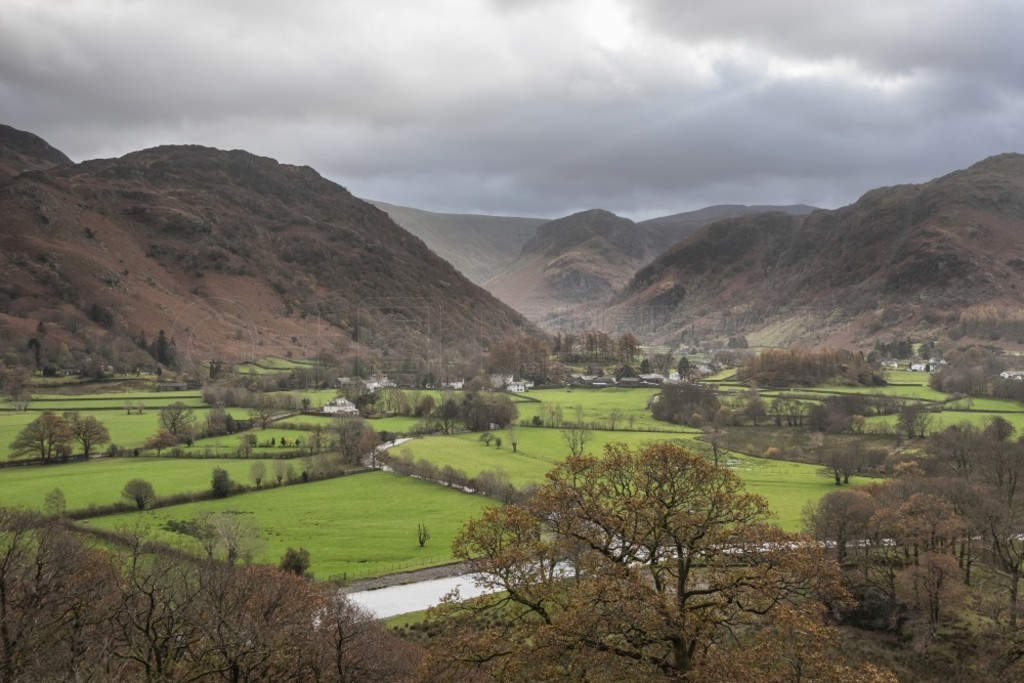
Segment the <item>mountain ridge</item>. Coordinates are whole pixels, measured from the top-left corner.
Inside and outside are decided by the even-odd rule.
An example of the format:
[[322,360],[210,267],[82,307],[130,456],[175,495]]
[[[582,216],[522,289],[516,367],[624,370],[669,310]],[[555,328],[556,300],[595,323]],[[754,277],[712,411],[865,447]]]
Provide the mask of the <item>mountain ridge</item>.
[[637,272],[614,307],[620,312],[639,306],[657,306],[652,332],[658,339],[678,339],[683,328],[700,328],[709,336],[747,335],[760,345],[850,343],[863,346],[880,333],[943,335],[943,327],[963,324],[960,313],[985,305],[999,307],[1005,316],[1017,316],[1024,261],[1024,155],[1004,153],[920,185],[904,184],[870,190],[854,203],[836,210],[819,210],[802,217],[764,214],[715,222],[676,245]]
[[306,167],[287,165],[242,151],[188,145],[155,147],[119,157],[39,168],[0,181],[0,241],[10,283],[0,296],[0,336],[25,339],[38,325],[55,350],[49,353],[55,363],[99,338],[108,351],[139,331],[152,337],[160,329],[175,337],[181,356],[199,360],[230,356],[230,361],[271,354],[305,357],[330,355],[382,371],[403,367],[436,374],[457,356],[470,358],[499,337],[531,330],[521,316],[472,283],[381,211]]

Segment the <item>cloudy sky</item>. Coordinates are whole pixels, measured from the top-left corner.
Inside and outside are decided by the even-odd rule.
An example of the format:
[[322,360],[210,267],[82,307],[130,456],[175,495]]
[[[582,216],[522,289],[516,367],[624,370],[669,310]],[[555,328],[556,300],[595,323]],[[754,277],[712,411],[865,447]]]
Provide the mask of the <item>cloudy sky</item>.
[[829,208],[847,204],[874,186],[930,179],[1004,151],[1024,152],[1024,4],[1018,0],[106,0],[0,0],[0,121],[40,135],[76,160],[114,156],[158,144],[189,143],[236,148],[315,168],[359,196],[437,211],[556,217],[598,206],[638,220],[723,203],[805,203]]

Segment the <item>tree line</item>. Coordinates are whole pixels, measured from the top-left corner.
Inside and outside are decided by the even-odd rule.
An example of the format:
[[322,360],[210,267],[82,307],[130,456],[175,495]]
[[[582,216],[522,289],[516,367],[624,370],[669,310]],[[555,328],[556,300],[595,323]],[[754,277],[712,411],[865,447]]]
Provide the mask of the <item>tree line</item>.
[[194,681],[408,681],[418,659],[418,648],[394,636],[369,615],[333,589],[313,585],[298,575],[269,567],[233,566],[222,562],[195,560],[134,534],[107,538],[118,543],[113,550],[101,550],[60,523],[23,512],[0,508],[0,680],[11,683],[47,680]]
[[843,567],[843,582],[856,601],[845,617],[862,628],[899,633],[926,643],[938,638],[944,625],[973,621],[971,647],[977,649],[972,678],[1006,680],[1020,675],[1021,649],[1017,628],[1021,618],[1020,589],[1024,568],[1024,441],[1014,438],[1014,428],[1005,420],[996,416],[983,429],[967,423],[947,428],[930,436],[922,454],[904,456],[892,465],[894,478],[884,482],[831,492],[805,511],[806,528]]

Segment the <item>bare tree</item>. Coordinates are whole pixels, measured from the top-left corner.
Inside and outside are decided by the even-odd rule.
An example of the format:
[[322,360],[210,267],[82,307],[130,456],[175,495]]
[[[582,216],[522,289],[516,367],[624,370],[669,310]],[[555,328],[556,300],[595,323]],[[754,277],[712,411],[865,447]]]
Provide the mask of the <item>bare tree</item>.
[[66,421],[61,417],[50,411],[45,411],[41,416],[23,428],[10,446],[12,458],[29,457],[37,457],[44,462],[52,460],[59,456],[63,457],[70,453],[70,444],[74,438],[72,432]]
[[561,436],[566,445],[569,449],[571,454],[575,456],[579,456],[583,454],[585,450],[587,442],[590,441],[592,434],[588,428],[581,426],[571,426],[561,430]]
[[138,510],[142,510],[151,505],[155,501],[156,497],[154,489],[151,483],[140,478],[136,478],[127,482],[122,491],[122,497],[136,504]]
[[273,465],[275,478],[279,487],[288,475],[289,464],[282,460],[276,460]]
[[178,401],[162,408],[159,417],[159,425],[171,434],[180,442],[191,438],[194,431],[196,420],[194,411],[182,402]]
[[578,456],[584,453],[586,445],[590,440],[592,436],[591,430],[585,424],[583,416],[583,410],[581,405],[577,405],[574,411],[575,416],[574,422],[564,427],[561,431],[561,436],[573,456]]
[[82,417],[78,411],[70,411],[63,414],[68,424],[74,439],[82,446],[84,456],[89,457],[93,447],[110,441],[109,431],[98,419],[93,416]]
[[519,440],[519,434],[517,425],[513,423],[509,423],[506,427],[506,432],[507,438],[512,447],[513,452],[516,454]]
[[258,489],[261,489],[261,485],[266,476],[267,467],[265,463],[261,461],[254,461],[250,468],[250,477]]

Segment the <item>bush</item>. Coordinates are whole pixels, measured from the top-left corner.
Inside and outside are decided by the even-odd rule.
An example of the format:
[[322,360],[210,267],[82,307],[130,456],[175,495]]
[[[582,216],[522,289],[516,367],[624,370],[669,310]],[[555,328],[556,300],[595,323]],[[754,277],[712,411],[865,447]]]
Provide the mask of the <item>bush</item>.
[[213,469],[212,473],[211,488],[214,498],[220,498],[228,497],[232,493],[233,483],[228,472],[220,467]]
[[288,547],[280,563],[280,568],[285,571],[293,573],[299,576],[306,576],[310,565],[310,559],[309,552],[304,548],[295,549]]

